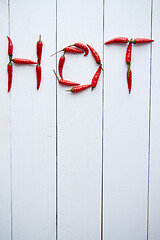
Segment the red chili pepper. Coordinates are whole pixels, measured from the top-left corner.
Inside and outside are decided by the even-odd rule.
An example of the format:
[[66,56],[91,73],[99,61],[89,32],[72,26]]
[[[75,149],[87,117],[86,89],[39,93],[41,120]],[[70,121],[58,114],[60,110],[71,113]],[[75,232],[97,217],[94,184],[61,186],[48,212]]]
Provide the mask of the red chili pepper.
[[37,64],[37,62],[27,59],[17,58],[12,59],[13,62],[17,64]]
[[13,72],[12,64],[10,61],[7,66],[8,78],[8,91],[9,93],[11,88],[12,82],[12,70]]
[[79,53],[84,53],[84,51],[78,49],[73,47],[65,47],[64,50],[64,52]]
[[64,51],[66,54],[66,52],[71,53],[84,53],[84,51],[78,49],[73,47],[68,47],[70,46],[66,47],[63,49],[49,56],[52,56],[62,51]]
[[101,60],[99,55],[93,47],[91,47],[88,43],[87,45],[89,48],[96,62],[96,63],[101,65]]
[[71,81],[62,79],[61,79],[59,81],[60,84],[64,85],[73,86],[77,86],[81,84]]
[[87,47],[87,46],[82,43],[75,43],[74,45],[79,48],[83,50],[84,50],[85,53],[84,56],[87,56],[89,52],[89,51]]
[[134,44],[141,43],[148,43],[153,42],[155,41],[151,39],[141,38],[136,38],[132,41]]
[[7,37],[8,39],[8,55],[11,56],[13,55],[13,44],[11,39],[8,35]]
[[97,70],[95,74],[92,79],[92,84],[91,82],[92,89],[92,91],[94,87],[95,88],[99,79],[99,77],[101,73],[101,65]]
[[110,40],[109,39],[106,43],[105,41],[105,45],[113,43],[125,43],[129,42],[128,38],[122,37],[116,37],[118,38],[114,38]]
[[38,91],[41,83],[41,66],[37,64],[36,69],[37,83],[37,89]]
[[126,63],[129,64],[131,63],[131,59],[132,45],[132,41],[131,43],[132,39],[130,39],[130,43],[128,45],[126,53]]
[[43,42],[41,40],[41,35],[39,35],[39,41],[37,43],[37,54],[38,62],[39,66],[41,62],[42,50],[43,46]]
[[56,78],[57,78],[59,83],[63,85],[76,86],[80,85],[80,84],[72,81],[61,79],[59,79],[54,69],[53,70],[54,74],[55,72]]
[[127,80],[129,93],[130,95],[132,84],[132,72],[133,71],[129,70],[127,72]]
[[64,54],[60,57],[59,62],[58,68],[60,77],[63,79],[63,73],[62,75],[63,68],[65,61],[65,54]]
[[71,88],[73,89],[67,90],[65,91],[78,92],[79,92],[88,88],[91,87],[91,84],[86,84],[88,85],[82,85]]

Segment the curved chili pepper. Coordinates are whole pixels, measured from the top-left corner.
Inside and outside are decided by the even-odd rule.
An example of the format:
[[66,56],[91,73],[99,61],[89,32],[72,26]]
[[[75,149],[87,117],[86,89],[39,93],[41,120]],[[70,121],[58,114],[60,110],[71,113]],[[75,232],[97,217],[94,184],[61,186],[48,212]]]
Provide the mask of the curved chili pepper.
[[8,41],[8,54],[11,58],[13,54],[13,44],[11,38],[8,36],[7,35]]
[[126,53],[126,63],[129,64],[131,63],[131,59],[132,45],[132,40],[134,39],[130,39],[130,43],[128,45]]
[[67,90],[65,91],[78,92],[79,92],[88,88],[91,87],[91,84],[86,84],[88,85],[82,85],[71,88],[73,89]]
[[53,70],[53,71],[55,75],[58,80],[59,83],[63,85],[76,86],[80,85],[80,84],[72,81],[61,79],[59,79],[54,69]]
[[89,48],[96,62],[96,63],[101,65],[101,60],[99,55],[93,47],[91,47],[88,43],[87,45]]
[[37,89],[38,91],[41,83],[41,66],[38,64],[37,63],[36,69],[37,83]]
[[10,61],[7,66],[8,78],[8,91],[9,93],[11,88],[12,82],[12,73],[13,69],[12,64]]
[[127,80],[129,93],[130,95],[132,84],[132,72],[133,71],[129,70],[127,72]]
[[128,38],[122,37],[116,37],[118,38],[114,38],[110,40],[109,40],[103,44],[105,44],[105,45],[113,43],[125,43],[129,42]]
[[49,56],[52,56],[62,51],[64,51],[66,54],[66,52],[71,53],[84,53],[84,51],[78,49],[73,47],[68,46],[68,47],[63,48],[65,49],[60,50],[55,53]]
[[133,44],[144,43],[148,43],[153,42],[155,41],[151,39],[141,38],[135,38],[132,42]]
[[82,43],[75,43],[74,46],[75,46],[83,50],[84,50],[85,53],[84,56],[87,56],[89,52],[88,48],[87,47],[87,46]]
[[17,64],[36,64],[38,63],[29,59],[15,58],[11,60],[13,61],[13,62]]
[[63,68],[65,61],[65,53],[60,57],[59,62],[58,68],[60,77],[63,79],[63,73],[62,75]]
[[37,54],[38,62],[39,66],[41,62],[42,50],[43,46],[43,42],[41,40],[41,35],[39,35],[39,41],[37,43]]
[[99,77],[101,73],[101,65],[97,70],[95,74],[92,79],[92,84],[91,82],[92,89],[92,91],[94,87],[95,88],[99,79]]
[[84,51],[78,49],[73,47],[65,47],[63,51],[66,52],[67,52],[70,53],[68,52],[73,53],[84,53]]

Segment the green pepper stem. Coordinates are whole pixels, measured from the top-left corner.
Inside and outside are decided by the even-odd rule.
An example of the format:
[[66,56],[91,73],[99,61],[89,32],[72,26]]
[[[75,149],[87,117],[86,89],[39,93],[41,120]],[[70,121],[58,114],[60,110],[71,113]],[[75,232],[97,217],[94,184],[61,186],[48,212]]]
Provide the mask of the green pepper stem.
[[9,55],[9,60],[11,63],[12,59],[12,55]]
[[100,66],[103,71],[102,65],[100,65]]
[[130,63],[127,63],[127,71],[130,71]]
[[127,41],[130,43],[136,44],[135,43],[135,39],[131,41]]
[[66,54],[65,50],[62,56],[63,57],[65,58],[65,52]]
[[68,91],[73,92],[73,89],[69,89],[71,90],[65,90]]

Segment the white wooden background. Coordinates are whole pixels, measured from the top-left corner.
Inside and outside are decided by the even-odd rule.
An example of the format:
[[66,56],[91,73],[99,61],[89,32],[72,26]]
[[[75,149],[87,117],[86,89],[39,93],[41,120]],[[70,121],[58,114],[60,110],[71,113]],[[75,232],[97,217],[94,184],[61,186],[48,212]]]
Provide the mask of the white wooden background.
[[[134,240],[160,240],[160,190],[159,186],[160,178],[160,67],[160,0],[86,0],[77,1],[53,0],[0,0],[0,240]],[[51,69],[56,69],[60,55],[50,58],[50,54],[75,42],[87,43],[94,47],[101,56],[104,69],[96,89],[91,93],[90,89],[78,94],[66,93],[66,87],[59,86]],[[7,94],[7,73],[6,68],[8,61],[7,49],[8,45],[7,34],[12,38],[14,45],[14,57],[30,58],[36,61],[36,43],[40,33],[44,44],[42,59],[42,81],[39,92],[36,88],[36,79],[35,66],[14,66],[13,73],[13,82],[11,92]],[[66,56],[66,62],[64,68],[64,77],[82,83],[89,83],[97,68],[96,64],[91,54],[86,57],[71,54]],[[128,94],[126,75],[127,68],[125,62],[126,45],[112,45],[104,46],[104,42],[116,36],[154,38],[155,44],[134,45],[132,55],[133,86],[131,95]]]

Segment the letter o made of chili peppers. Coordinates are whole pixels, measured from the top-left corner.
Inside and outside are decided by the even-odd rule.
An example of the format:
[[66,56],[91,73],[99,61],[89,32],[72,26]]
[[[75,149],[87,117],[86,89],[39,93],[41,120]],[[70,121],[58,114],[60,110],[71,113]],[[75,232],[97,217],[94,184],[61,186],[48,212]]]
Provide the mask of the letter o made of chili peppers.
[[[58,68],[60,79],[59,78],[57,75],[57,74],[53,68],[53,72],[55,73],[56,77],[58,80],[59,84],[64,85],[72,86],[76,86],[69,90],[66,91],[77,92],[79,92],[86,89],[90,87],[92,87],[92,91],[94,87],[95,88],[98,82],[99,77],[101,73],[102,67],[101,60],[99,55],[94,48],[87,44],[87,46],[82,43],[75,43],[64,48],[51,55],[52,56],[62,51],[63,51],[63,55],[59,58]],[[63,69],[66,57],[65,54],[70,53],[75,53],[73,54],[80,53],[84,53],[84,56],[87,56],[89,52],[88,48],[90,49],[91,53],[94,58],[96,62],[99,66],[97,70],[92,79],[91,83],[89,84],[80,85],[79,83],[73,81],[67,80],[66,81],[63,77]],[[83,50],[81,50],[77,49],[79,48]],[[76,47],[78,48],[74,48],[74,46]]]

